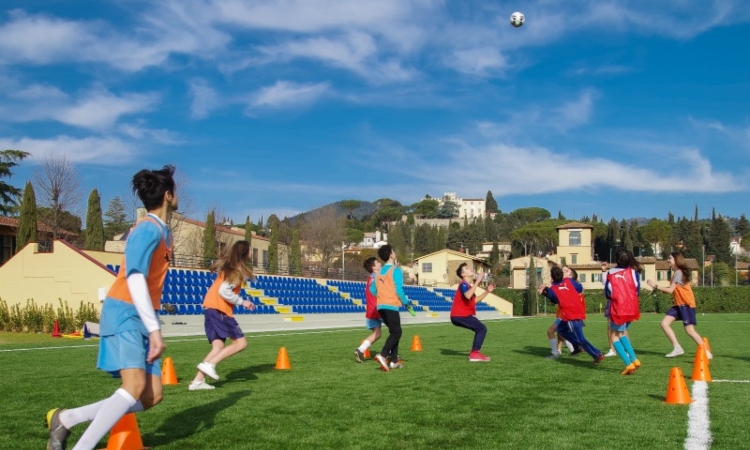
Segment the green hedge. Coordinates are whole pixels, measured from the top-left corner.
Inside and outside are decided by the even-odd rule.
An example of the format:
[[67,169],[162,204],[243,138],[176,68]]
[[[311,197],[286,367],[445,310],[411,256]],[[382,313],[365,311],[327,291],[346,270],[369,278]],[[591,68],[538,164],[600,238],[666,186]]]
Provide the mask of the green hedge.
[[55,310],[51,304],[37,305],[33,299],[28,299],[25,306],[17,304],[11,306],[4,300],[0,298],[0,331],[12,332],[43,333],[52,333],[57,318],[61,333],[70,333],[81,329],[86,321],[99,323],[99,314],[94,304],[81,302],[80,306],[77,311],[70,308],[67,302],[59,299],[59,307]]
[[[750,286],[728,286],[726,287],[694,287],[697,311],[705,313],[741,313],[750,312]],[[665,313],[673,304],[673,297],[669,294],[661,293],[654,295],[645,288],[641,290],[640,307],[641,312]],[[512,303],[514,316],[524,316],[524,306],[526,302],[526,290],[504,289],[495,289],[494,294]],[[587,314],[603,314],[602,310],[607,301],[602,290],[589,290],[585,291]],[[557,305],[552,304],[547,298],[541,298],[539,304],[540,313],[544,311],[545,301],[548,314],[555,314]]]

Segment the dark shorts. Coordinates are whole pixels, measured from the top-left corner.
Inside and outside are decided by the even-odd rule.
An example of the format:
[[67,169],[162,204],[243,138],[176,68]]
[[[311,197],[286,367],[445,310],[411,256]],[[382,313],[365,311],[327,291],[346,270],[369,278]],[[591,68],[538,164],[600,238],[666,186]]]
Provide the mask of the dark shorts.
[[681,320],[684,326],[693,325],[697,325],[696,313],[696,309],[685,305],[679,306],[674,306],[667,311],[666,315],[673,317],[677,320]]
[[205,332],[209,342],[217,340],[225,341],[228,338],[234,340],[245,337],[243,333],[235,319],[226,315],[215,309],[208,308],[204,310],[204,320]]

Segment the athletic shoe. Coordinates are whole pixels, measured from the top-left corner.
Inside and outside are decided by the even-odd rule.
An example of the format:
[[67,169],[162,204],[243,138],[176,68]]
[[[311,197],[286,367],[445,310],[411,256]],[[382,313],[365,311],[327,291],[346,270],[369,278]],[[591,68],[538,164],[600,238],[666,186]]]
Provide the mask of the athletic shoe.
[[711,352],[706,350],[706,355],[708,359],[708,360],[712,360],[713,358],[713,356]]
[[639,359],[636,359],[632,364],[634,365],[636,369],[639,369],[641,367],[641,363]]
[[603,356],[608,357],[617,356],[617,353],[612,349],[611,349]]
[[633,374],[636,370],[636,367],[634,363],[632,363],[628,365],[621,374],[622,375],[629,375]]
[[355,358],[358,363],[364,363],[365,359],[366,359],[364,353],[358,349],[355,349],[354,354],[355,354]]
[[205,380],[201,380],[200,382],[196,382],[194,381],[189,384],[189,391],[204,390],[212,390],[216,387],[205,382]]
[[67,447],[67,439],[70,434],[69,430],[63,426],[59,418],[60,414],[64,409],[55,408],[47,412],[45,419],[46,426],[49,430],[49,439],[47,445],[47,450],[65,450]]
[[599,355],[598,356],[594,358],[594,363],[597,364],[601,363],[605,358],[605,356],[603,353],[599,353]]
[[385,358],[380,354],[375,355],[375,360],[380,364],[383,371],[389,371],[389,368],[388,363]]
[[477,350],[478,351],[472,351],[469,355],[469,361],[472,362],[489,362],[491,358],[487,356],[482,354],[482,353]]
[[395,363],[390,363],[390,370],[398,369],[402,369],[404,366],[399,362]]
[[583,352],[583,348],[579,346],[574,351],[569,354],[572,356],[574,356],[579,354]]
[[207,362],[202,362],[197,365],[198,370],[215,380],[219,380],[219,376],[215,369],[215,365]]
[[664,356],[668,357],[666,358],[671,358],[679,356],[684,354],[684,351],[681,346],[676,346],[678,347],[674,347],[673,351]]
[[553,353],[545,357],[547,359],[559,359],[560,355],[559,353]]

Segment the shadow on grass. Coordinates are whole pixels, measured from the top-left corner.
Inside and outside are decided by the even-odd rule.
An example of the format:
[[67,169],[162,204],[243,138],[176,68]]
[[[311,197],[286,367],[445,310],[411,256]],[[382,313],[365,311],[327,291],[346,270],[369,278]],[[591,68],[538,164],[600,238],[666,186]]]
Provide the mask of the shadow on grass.
[[231,392],[228,397],[216,400],[212,402],[198,405],[194,407],[183,411],[167,419],[157,430],[152,433],[148,433],[143,436],[143,441],[154,447],[173,443],[186,438],[191,438],[214,425],[216,415],[220,412],[232,406],[243,398],[252,394],[248,389],[247,391]]
[[[552,363],[564,364],[591,369],[619,372],[622,369],[613,369],[605,366],[605,361],[599,364],[595,364],[592,358],[586,353],[584,352],[576,356],[564,355],[556,359],[547,359]],[[521,354],[525,354],[544,358],[550,354],[550,347],[545,347],[527,346],[521,349],[514,349],[513,352]]]
[[227,374],[214,384],[215,386],[219,387],[228,382],[256,380],[259,378],[255,375],[258,373],[264,373],[273,371],[275,368],[275,364],[261,364],[236,370]]
[[469,356],[469,352],[463,351],[458,351],[450,349],[440,349],[441,354],[447,356],[452,356],[465,358]]

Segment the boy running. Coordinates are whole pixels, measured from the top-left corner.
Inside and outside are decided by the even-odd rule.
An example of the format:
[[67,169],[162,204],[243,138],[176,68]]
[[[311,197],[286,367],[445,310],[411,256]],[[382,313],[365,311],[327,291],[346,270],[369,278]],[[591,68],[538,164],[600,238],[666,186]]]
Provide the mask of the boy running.
[[46,415],[46,423],[49,430],[48,450],[65,450],[71,427],[86,422],[91,422],[75,446],[73,450],[89,450],[94,448],[99,442],[126,413],[143,411],[161,402],[162,394],[160,356],[165,349],[157,314],[163,287],[172,254],[172,235],[167,224],[173,211],[178,209],[178,200],[173,176],[175,167],[166,166],[159,170],[142,170],[133,177],[131,184],[149,214],[133,228],[128,236],[121,268],[102,306],[100,329],[101,339],[97,367],[122,379],[121,387],[110,397],[95,403],[73,409],[52,409]]
[[537,291],[548,298],[554,303],[558,305],[561,321],[558,325],[558,334],[571,343],[576,350],[572,354],[577,354],[584,350],[592,357],[597,364],[604,359],[603,354],[586,339],[583,333],[585,315],[585,306],[581,298],[583,288],[580,283],[570,278],[564,278],[562,268],[555,266],[549,271],[553,282],[550,286],[541,285]]
[[483,273],[476,274],[476,279],[472,286],[472,281],[475,274],[472,268],[466,263],[461,263],[457,268],[456,273],[462,280],[455,293],[450,315],[451,324],[468,329],[474,332],[474,338],[471,351],[469,357],[469,362],[489,362],[490,358],[480,352],[482,346],[487,332],[487,328],[476,316],[476,303],[482,301],[489,293],[495,289],[495,284],[488,285],[486,291],[478,296],[476,295],[476,291],[484,277]]
[[370,288],[376,278],[378,272],[382,266],[380,262],[374,257],[370,257],[365,260],[363,266],[370,275],[367,280],[365,287],[366,309],[366,325],[367,329],[373,331],[354,352],[355,356],[357,362],[362,363],[365,361],[365,351],[381,337],[382,320],[377,308],[377,297],[371,293]]
[[[380,270],[376,272],[376,283],[371,283],[370,291],[377,299],[377,310],[388,329],[389,335],[380,353],[374,356],[384,371],[403,368],[398,359],[398,348],[402,332],[399,309],[402,305],[405,306],[410,303],[403,291],[403,275],[401,269],[395,266],[396,255],[391,246],[387,244],[378,249],[378,256],[385,263]],[[387,359],[390,358],[390,366]]]

